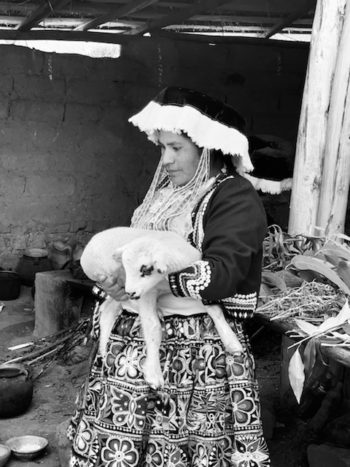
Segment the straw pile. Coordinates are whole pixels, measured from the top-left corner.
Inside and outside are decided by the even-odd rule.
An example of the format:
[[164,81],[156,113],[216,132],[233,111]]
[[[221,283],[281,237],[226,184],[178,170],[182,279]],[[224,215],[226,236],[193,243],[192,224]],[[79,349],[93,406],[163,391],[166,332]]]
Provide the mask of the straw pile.
[[341,291],[337,290],[330,285],[319,282],[313,281],[311,282],[304,282],[299,288],[288,288],[286,291],[277,293],[264,298],[265,303],[258,306],[257,311],[267,317],[271,320],[297,318],[316,324],[322,322],[330,316],[336,316],[345,303],[346,297]]

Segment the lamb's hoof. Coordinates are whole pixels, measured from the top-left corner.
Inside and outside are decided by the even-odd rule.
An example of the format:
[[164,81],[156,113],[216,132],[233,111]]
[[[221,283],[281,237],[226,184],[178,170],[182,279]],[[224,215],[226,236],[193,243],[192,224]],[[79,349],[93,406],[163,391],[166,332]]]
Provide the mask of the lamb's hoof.
[[151,366],[147,364],[147,362],[146,361],[143,367],[143,372],[145,380],[149,386],[153,389],[162,389],[164,386],[164,379],[162,374],[161,367],[157,368],[153,365]]

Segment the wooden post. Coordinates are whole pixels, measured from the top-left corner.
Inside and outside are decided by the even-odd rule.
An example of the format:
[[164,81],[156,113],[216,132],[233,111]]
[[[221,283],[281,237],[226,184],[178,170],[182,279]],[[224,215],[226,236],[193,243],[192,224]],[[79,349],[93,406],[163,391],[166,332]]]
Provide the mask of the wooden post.
[[348,0],[345,13],[344,20],[337,58],[332,89],[325,146],[325,155],[320,200],[317,218],[317,225],[328,235],[339,232],[343,232],[345,220],[350,180],[350,1]]
[[312,235],[316,225],[324,158],[325,140],[332,83],[342,25],[342,15],[347,0],[318,0],[316,8],[310,47],[310,53],[304,90],[296,152],[289,224],[289,233],[293,235],[301,234]]

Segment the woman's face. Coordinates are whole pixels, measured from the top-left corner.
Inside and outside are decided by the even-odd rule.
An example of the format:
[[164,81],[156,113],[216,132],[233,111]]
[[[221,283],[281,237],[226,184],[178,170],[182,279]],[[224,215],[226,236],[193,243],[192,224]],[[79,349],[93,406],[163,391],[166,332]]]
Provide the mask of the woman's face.
[[201,151],[190,139],[182,135],[162,130],[163,131],[159,131],[158,140],[161,148],[163,159],[163,165],[166,170],[171,181],[177,186],[182,186],[188,183],[194,176],[200,159]]

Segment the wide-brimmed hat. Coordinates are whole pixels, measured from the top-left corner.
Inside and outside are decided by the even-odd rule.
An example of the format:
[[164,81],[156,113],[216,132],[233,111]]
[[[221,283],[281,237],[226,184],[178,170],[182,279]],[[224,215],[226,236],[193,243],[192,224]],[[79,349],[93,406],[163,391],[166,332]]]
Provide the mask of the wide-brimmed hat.
[[[254,169],[250,156],[255,147],[250,144],[245,133],[245,120],[234,108],[229,105],[200,92],[180,87],[166,87],[139,112],[130,118],[129,122],[138,127],[141,131],[146,133],[149,139],[157,145],[158,137],[157,132],[161,130],[173,132],[179,134],[185,133],[197,146],[211,150],[221,150],[223,154],[231,156],[234,165],[239,173],[247,177],[257,190],[277,194],[291,187],[291,178],[281,180],[271,179],[259,176]],[[248,175],[249,171],[253,173]]]
[[236,156],[243,172],[249,172],[253,170],[248,151],[249,147],[247,138],[244,132],[245,120],[235,109],[224,103],[198,91],[177,87],[166,87],[157,96],[138,113],[128,120],[146,134],[150,140],[157,143],[157,131],[163,130],[180,134],[184,133],[198,146],[202,148],[220,150],[227,155]]

